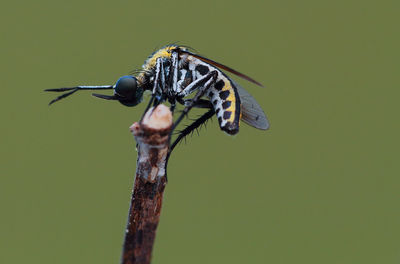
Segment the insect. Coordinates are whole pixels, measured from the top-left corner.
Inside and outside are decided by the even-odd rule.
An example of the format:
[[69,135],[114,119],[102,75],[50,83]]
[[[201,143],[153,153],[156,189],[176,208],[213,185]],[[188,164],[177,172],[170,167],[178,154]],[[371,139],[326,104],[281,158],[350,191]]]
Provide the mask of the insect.
[[216,114],[220,129],[231,135],[238,133],[241,120],[254,128],[265,130],[269,129],[269,123],[262,109],[253,97],[245,90],[222,71],[223,69],[257,85],[262,86],[259,82],[231,68],[217,62],[194,53],[184,46],[168,45],[150,55],[135,76],[123,76],[113,85],[91,86],[80,86],[69,88],[48,89],[44,91],[59,92],[67,92],[49,102],[51,104],[80,90],[113,90],[113,95],[107,95],[94,93],[93,96],[108,100],[116,100],[126,106],[135,106],[142,101],[144,91],[150,91],[152,95],[145,112],[152,106],[168,101],[172,112],[174,112],[177,103],[183,105],[184,109],[174,123],[174,129],[193,107],[209,109],[209,110],[180,132],[178,136],[170,147],[170,153],[179,141],[206,122]]

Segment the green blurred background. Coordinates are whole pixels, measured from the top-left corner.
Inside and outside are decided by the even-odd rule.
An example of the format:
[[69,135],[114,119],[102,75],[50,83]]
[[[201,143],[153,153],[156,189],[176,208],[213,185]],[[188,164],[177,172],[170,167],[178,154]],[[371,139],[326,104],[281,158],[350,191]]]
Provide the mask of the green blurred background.
[[152,263],[308,263],[346,264],[363,263],[400,263],[399,156],[399,6],[398,1],[171,1],[38,1],[3,1],[0,12],[1,32],[1,108],[0,263],[118,263],[120,255],[136,161],[135,143],[128,128],[143,112],[145,104],[132,108],[94,98],[83,92],[49,107],[48,103],[56,94],[45,94],[42,89],[89,84],[112,84],[119,77],[137,69],[154,49],[176,41],[193,47],[200,53],[248,74],[266,85],[263,89],[244,81],[239,81],[259,102],[271,120],[271,130],[264,132],[243,125],[238,136],[230,137],[220,131],[215,121],[176,150],[170,162],[168,183]]

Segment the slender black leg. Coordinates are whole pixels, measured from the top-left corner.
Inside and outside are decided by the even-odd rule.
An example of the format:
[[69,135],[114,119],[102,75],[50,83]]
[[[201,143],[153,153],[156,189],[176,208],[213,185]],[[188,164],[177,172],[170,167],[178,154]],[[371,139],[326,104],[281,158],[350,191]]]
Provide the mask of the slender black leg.
[[169,102],[171,103],[170,110],[172,113],[173,115],[176,106],[176,102]]
[[181,131],[180,131],[178,136],[175,140],[171,145],[170,147],[168,157],[170,154],[179,142],[185,137],[190,134],[195,130],[197,129],[202,125],[209,119],[214,116],[215,112],[214,109],[211,109],[198,118],[191,124]]
[[[184,129],[184,130],[180,131],[178,136],[170,147],[169,152],[173,152],[172,151],[179,142],[186,136],[191,133],[198,128],[216,113],[211,102],[207,100],[200,99],[194,107],[199,108],[204,108],[208,109],[208,112],[207,112],[198,118],[191,124]],[[184,101],[184,103],[188,102],[189,104],[191,100],[192,99],[189,99]]]
[[155,98],[155,95],[152,94],[148,104],[147,105],[144,112],[143,113],[141,119],[140,118],[140,123],[141,123],[145,115],[150,108]]
[[178,136],[175,140],[170,146],[166,159],[166,165],[165,163],[166,172],[165,176],[167,177],[167,173],[168,163],[170,156],[173,150],[180,141],[195,130],[202,126],[204,124],[211,118],[214,116],[215,112],[213,108],[210,109],[210,110],[197,119],[191,124],[181,131]]
[[[181,114],[175,122],[171,131],[169,138],[171,140],[172,133],[180,122],[181,122],[185,115],[194,107],[195,107],[198,102],[203,101],[201,98],[210,87],[216,81],[218,73],[217,71],[212,71],[203,77],[198,79],[190,84],[184,89],[188,88],[193,91],[198,88],[198,91],[194,97],[190,100],[185,100],[185,107]],[[166,163],[165,167],[166,171],[165,175],[167,178],[167,169],[168,161],[172,151],[178,143],[181,140],[189,133],[200,126],[210,118],[211,118],[214,113],[214,109],[212,109],[209,111],[184,130],[186,132],[180,133],[183,134],[178,137],[171,146],[168,152],[166,159]]]
[[[199,99],[196,103],[194,107],[198,108],[202,108],[209,109],[213,108],[213,107],[212,103],[208,100],[203,99]],[[192,100],[193,99],[187,99],[182,101],[182,104],[186,106],[190,104]]]

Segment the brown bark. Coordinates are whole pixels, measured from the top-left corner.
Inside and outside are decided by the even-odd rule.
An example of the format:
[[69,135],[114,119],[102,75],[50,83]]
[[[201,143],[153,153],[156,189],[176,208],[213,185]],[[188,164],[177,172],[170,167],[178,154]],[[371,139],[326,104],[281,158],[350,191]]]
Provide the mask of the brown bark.
[[163,193],[166,184],[165,169],[165,161],[168,150],[169,142],[168,138],[172,127],[172,115],[168,108],[164,105],[160,105],[155,109],[150,109],[146,114],[141,123],[134,123],[130,128],[137,142],[138,156],[137,163],[137,167],[126,230],[121,262],[123,264],[149,264],[151,259],[151,254],[158,224],[162,205]]

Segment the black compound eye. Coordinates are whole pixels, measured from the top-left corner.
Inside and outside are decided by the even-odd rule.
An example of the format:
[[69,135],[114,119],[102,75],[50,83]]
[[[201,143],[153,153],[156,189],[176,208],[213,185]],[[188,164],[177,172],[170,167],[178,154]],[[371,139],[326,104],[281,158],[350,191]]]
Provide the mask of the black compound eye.
[[131,76],[124,76],[120,78],[119,78],[115,85],[114,92],[114,97],[122,104],[126,106],[134,106],[141,102],[143,95],[143,88],[137,85],[137,81],[135,77]]
[[115,86],[115,94],[120,96],[120,97],[125,99],[128,100],[135,98],[136,94],[137,86],[136,78],[135,78],[131,76],[124,76],[120,78],[119,78]]

